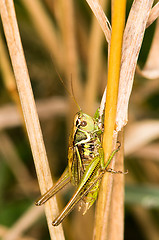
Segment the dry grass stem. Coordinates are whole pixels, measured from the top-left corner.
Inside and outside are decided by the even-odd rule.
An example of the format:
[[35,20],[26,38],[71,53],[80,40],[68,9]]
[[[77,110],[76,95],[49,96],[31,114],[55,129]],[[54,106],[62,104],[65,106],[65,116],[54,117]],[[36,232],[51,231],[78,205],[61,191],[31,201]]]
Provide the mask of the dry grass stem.
[[82,16],[82,12],[78,12],[77,18],[78,18],[81,20],[76,22],[78,38],[79,43],[78,48],[80,52],[81,56],[81,57],[84,61],[84,63],[87,61],[88,57],[88,40],[89,40],[87,27],[85,19]]
[[[144,173],[144,174],[148,176],[148,180],[151,182],[151,186],[153,183],[155,188],[155,186],[159,181],[159,170],[157,166],[157,162],[152,159],[151,155],[149,155],[149,159],[147,160],[146,158],[141,158],[141,155],[140,158],[141,160],[139,162],[139,168],[140,166]],[[148,202],[143,204],[147,205],[145,206],[152,207],[150,206],[151,204],[151,200],[148,199],[144,202]],[[136,155],[132,154],[134,155],[132,156],[138,156]],[[144,161],[142,160],[144,159]]]
[[[139,158],[143,158],[149,160],[150,160],[150,157],[153,161],[154,160],[158,162],[159,160],[158,155],[159,157],[159,144],[157,143],[155,144],[155,143],[147,145],[146,146],[142,146],[142,148],[139,148],[136,153],[135,151],[133,154],[134,155]],[[151,171],[153,175],[154,171],[155,170]],[[128,154],[130,153],[128,152],[127,152]],[[150,167],[149,169],[151,169]],[[157,171],[158,173],[158,170]]]
[[128,105],[133,83],[135,70],[139,53],[143,38],[146,26],[147,21],[153,2],[153,0],[142,0],[138,1],[134,1],[130,11],[126,26],[124,33],[123,40],[122,55],[121,64],[120,79],[119,88],[118,101],[116,121],[117,127],[117,131],[121,130],[126,124],[128,120]]
[[145,65],[143,69],[141,71],[138,67],[138,73],[146,78],[150,79],[154,79],[159,78],[159,59],[158,55],[159,49],[159,19],[157,19],[155,32],[151,46],[147,60]]
[[0,34],[0,59],[3,59],[3,61],[1,61],[1,65],[0,65],[3,76],[3,80],[6,87],[11,96],[16,103],[18,98],[19,100],[19,97],[17,91],[15,80],[10,64],[5,47],[4,41],[3,40]]
[[[112,174],[108,174],[106,173],[103,178],[100,186],[100,190],[98,198],[96,205],[95,222],[94,234],[93,239],[103,239],[101,240],[107,239],[108,235],[108,222],[110,210],[111,198],[113,182],[113,176]],[[117,148],[116,147],[117,138],[117,134],[114,134],[113,143],[113,149]],[[114,169],[116,160],[116,156],[115,156],[112,161],[111,164],[111,168]],[[102,222],[101,220],[102,218]]]
[[[1,225],[0,226],[0,236],[2,239],[4,235],[5,236],[7,234],[8,230],[7,228]],[[25,237],[21,237],[15,240],[38,240],[32,237],[27,236]]]
[[58,6],[58,2],[54,3],[56,2],[49,0],[45,0],[45,1],[53,16],[55,16],[56,21],[58,22],[60,17],[59,18],[59,14],[60,16]]
[[23,235],[25,231],[31,227],[39,218],[43,213],[43,208],[37,208],[37,207],[33,205],[25,212],[23,216],[20,217],[18,221],[14,223],[14,224],[7,232],[3,237],[3,240],[15,240],[19,239]]
[[22,1],[29,13],[31,17],[31,19],[36,29],[46,48],[54,59],[56,60],[54,61],[61,70],[63,67],[63,55],[61,45],[61,41],[57,31],[56,31],[55,27],[42,6],[41,2],[37,0],[31,1],[33,0],[22,0]]
[[[112,150],[112,145],[114,149],[117,138],[117,134],[114,135],[117,104],[118,92],[119,81],[120,67],[121,54],[123,31],[124,29],[125,19],[126,1],[115,1],[113,6],[112,27],[112,31],[110,49],[108,72],[107,88],[106,101],[104,122],[104,126],[103,143],[105,162],[106,163],[110,155]],[[109,213],[110,199],[112,183],[112,176],[107,174],[106,173],[103,177],[101,185],[96,212],[95,228],[94,235],[94,239],[107,239],[108,235],[108,219]],[[114,165],[114,161],[110,164],[112,169]],[[114,139],[114,144],[112,143]],[[123,229],[122,232],[123,235]],[[109,234],[112,235],[112,233]]]
[[[55,116],[61,116],[66,115],[69,109],[69,107],[67,102],[65,98],[56,97],[52,97],[47,99],[37,101],[37,110],[41,121],[47,120],[52,118]],[[3,105],[5,106],[0,107],[0,130],[4,130],[3,129],[16,127],[22,125],[22,122],[19,113],[14,105],[10,104]]]
[[[87,79],[87,83],[85,89],[85,101],[83,101],[87,103],[87,108],[84,109],[84,111],[91,115],[93,115],[95,110],[94,110],[96,98],[97,98],[97,88],[100,84],[99,73],[101,71],[102,59],[102,49],[103,37],[103,33],[100,27],[98,22],[96,20],[95,15],[93,18],[91,30],[90,37],[88,45],[89,46],[88,53],[88,64]],[[107,3],[107,1],[103,0],[105,1],[102,1],[101,5],[103,9],[106,9]]]
[[10,168],[12,172],[16,178],[19,185],[25,194],[28,195],[28,190],[27,192],[26,184],[33,181],[33,179],[22,161],[21,160],[16,152],[15,148],[12,142],[6,134],[2,132],[0,132],[0,143],[1,141],[0,147],[0,151],[5,160]]
[[157,3],[156,4],[153,8],[152,8],[147,22],[146,27],[148,28],[159,16],[159,2]]
[[152,81],[147,81],[145,85],[141,87],[133,93],[132,97],[132,101],[136,104],[140,105],[153,94],[155,94],[159,89],[159,79],[155,79]]
[[[68,89],[71,89],[71,75],[73,79],[73,85],[74,90],[79,89],[77,90],[79,91],[74,93],[79,102],[81,95],[82,91],[81,87],[81,83],[78,66],[78,56],[76,43],[76,39],[74,17],[74,1],[70,0],[64,1],[66,0],[60,0],[61,9],[62,15],[61,13],[62,29],[64,48],[64,54],[63,54],[65,65],[67,66],[65,69],[65,73],[67,77],[68,83],[67,85]],[[75,106],[71,98],[71,106],[72,104],[71,111],[71,115],[72,115],[74,111],[73,110]]]
[[108,44],[110,43],[111,35],[111,27],[109,21],[106,16],[98,0],[86,0],[92,11],[96,17],[105,36],[106,40],[108,43]]
[[159,136],[159,122],[158,120],[154,120],[148,119],[150,120],[146,120],[138,122],[133,124],[127,129],[125,137],[125,154],[127,155],[132,153],[136,151],[141,148],[141,147],[158,138]]
[[155,226],[154,221],[150,213],[144,209],[143,209],[140,207],[136,207],[132,208],[132,213],[134,214],[142,229],[143,235],[144,233],[145,238],[151,240],[151,239],[156,240],[158,240],[159,233],[159,229]]
[[[16,85],[15,79],[13,73],[7,53],[3,39],[2,39],[0,35],[0,50],[1,48],[0,55],[0,59],[3,59],[1,66],[3,77],[3,81],[6,88],[12,99],[15,103],[18,110],[20,114],[19,115],[21,119],[21,122],[23,122],[24,130],[25,134],[25,127],[23,115],[20,101]],[[11,117],[8,117],[8,121],[10,118]]]
[[[117,174],[113,176],[113,183],[111,199],[111,208],[109,218],[109,222],[108,239],[110,240],[119,239],[117,240],[122,240],[124,237],[124,174]],[[116,169],[124,172],[124,145],[123,136],[123,132],[122,130],[119,134],[118,140],[119,140],[121,144],[121,148],[119,152],[117,153],[116,158],[114,169]],[[115,232],[114,230],[115,228]]]
[[[21,102],[22,107],[25,121],[28,134],[33,155],[40,187],[42,193],[52,186],[52,180],[45,149],[39,122],[36,110],[35,104],[28,73],[22,47],[17,23],[14,9],[13,0],[5,0],[7,1],[0,0],[1,17],[8,46],[13,67],[16,80]],[[57,215],[58,211],[57,208],[57,204],[55,198],[53,198],[46,204],[45,208],[51,239],[64,239],[62,227],[53,228],[51,224],[53,217]]]

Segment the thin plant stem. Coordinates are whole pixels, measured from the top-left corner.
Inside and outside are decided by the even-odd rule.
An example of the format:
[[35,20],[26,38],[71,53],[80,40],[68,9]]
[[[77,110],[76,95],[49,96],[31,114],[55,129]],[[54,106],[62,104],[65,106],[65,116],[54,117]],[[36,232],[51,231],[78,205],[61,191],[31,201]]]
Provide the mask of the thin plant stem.
[[[107,92],[106,98],[105,115],[104,125],[103,144],[105,159],[105,163],[106,163],[111,153],[113,144],[113,139],[115,127],[116,114],[118,94],[119,78],[120,70],[120,66],[122,47],[122,43],[123,33],[125,21],[125,15],[126,1],[115,0],[113,5],[112,28],[111,42],[110,47],[109,64],[108,69]],[[94,239],[107,239],[108,235],[108,217],[105,218],[106,209],[108,213],[108,207],[110,203],[110,196],[108,199],[108,195],[105,195],[109,192],[111,192],[111,186],[112,184],[108,186],[108,177],[112,178],[112,175],[105,174],[102,180],[98,201],[96,213],[96,219],[95,226]]]
[[10,64],[9,59],[7,55],[7,51],[6,51],[4,42],[2,37],[0,34],[0,59],[3,59],[3,61],[1,61],[1,69],[3,77],[3,80],[4,84],[10,95],[13,100],[14,101],[19,104],[19,98],[16,86],[15,80]]
[[[0,0],[0,4],[1,16],[5,34],[13,67],[14,72],[21,103],[28,135],[34,160],[38,178],[41,191],[43,193],[53,185],[52,180],[48,162],[45,148],[42,135],[40,126],[33,95],[29,76],[22,47],[18,26],[17,22],[14,8],[14,4],[12,0],[5,0],[7,1]],[[45,206],[45,210],[47,218],[51,239],[64,239],[63,231],[61,226],[54,228],[52,226],[52,219],[58,214],[58,210],[57,205],[55,198],[52,198]]]
[[[74,2],[73,0],[69,0],[65,1],[66,0],[60,0],[59,2],[61,10],[61,23],[60,21],[61,30],[63,38],[64,54],[64,64],[65,68],[64,70],[68,81],[67,86],[71,93],[71,80],[73,83],[73,88],[74,94],[78,102],[80,101],[81,93],[82,93],[81,82],[78,64],[79,60],[76,43],[76,36],[75,21],[74,14],[75,16],[74,7]],[[68,123],[72,122],[72,115],[74,115],[75,111],[75,105],[71,97],[70,106],[71,104],[70,113],[68,117]]]
[[4,236],[3,239],[4,240],[16,240],[23,236],[23,233],[33,225],[43,214],[43,208],[39,209],[34,205],[33,205],[29,207],[25,212],[14,224],[7,232]]
[[146,27],[147,29],[159,16],[159,2],[157,2],[156,5],[155,4],[153,8],[152,8],[147,22]]
[[98,0],[86,0],[88,4],[92,10],[92,11],[96,17],[99,23],[101,28],[104,33],[106,39],[109,45],[111,37],[111,29],[110,24],[100,4]]
[[11,170],[15,177],[18,183],[22,190],[26,195],[27,196],[29,195],[27,187],[26,188],[27,183],[33,183],[33,179],[31,176],[31,175],[23,162],[19,157],[17,153],[14,145],[7,134],[4,133],[6,132],[1,131],[0,134],[0,143],[1,141],[0,148],[0,152],[1,154],[4,158],[7,164]]
[[[99,74],[101,69],[102,61],[102,46],[104,38],[102,30],[99,25],[95,16],[93,16],[93,18],[89,42],[88,47],[89,45],[88,52],[88,65],[87,78],[87,82],[85,90],[85,101],[86,105],[84,109],[87,113],[91,115],[94,114],[95,108],[94,110],[96,98],[98,93],[98,86],[100,85],[101,79],[99,79]],[[102,5],[103,9],[107,9],[108,2],[104,0],[104,1],[101,2],[101,7]]]
[[54,61],[59,69],[62,69],[63,65],[63,55],[61,47],[61,40],[57,31],[56,32],[56,28],[46,12],[41,2],[42,1],[34,0],[35,1],[29,0],[22,0],[23,3],[28,12],[36,30],[42,40],[44,44],[44,45],[51,55],[55,60],[56,61]]
[[[116,239],[120,240],[124,239],[124,174],[117,174],[113,176],[113,183],[111,199],[111,204],[109,216],[109,227],[108,232],[109,240],[113,240]],[[124,144],[123,131],[124,131],[123,128],[121,132],[119,132],[119,134],[118,139],[121,144],[121,147],[119,152],[117,153],[116,158],[115,165],[114,169],[117,170],[124,172]]]
[[[67,98],[55,97],[50,97],[50,98],[39,100],[36,102],[37,106],[38,114],[42,122],[49,119],[55,116],[65,116],[68,112],[69,109],[67,100],[65,99]],[[0,130],[9,128],[13,128],[22,125],[22,122],[16,107],[12,104],[5,104],[4,106],[0,107]]]

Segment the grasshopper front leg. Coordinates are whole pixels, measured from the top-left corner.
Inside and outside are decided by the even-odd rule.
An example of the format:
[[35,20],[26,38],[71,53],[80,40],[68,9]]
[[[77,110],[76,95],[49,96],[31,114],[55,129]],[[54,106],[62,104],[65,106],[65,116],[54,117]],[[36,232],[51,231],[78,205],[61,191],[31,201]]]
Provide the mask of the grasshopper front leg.
[[107,168],[115,154],[120,150],[120,146],[121,146],[120,142],[116,142],[119,144],[117,148],[118,149],[113,150],[113,151],[108,160],[105,165],[104,162],[104,158],[101,158],[101,166],[103,171],[104,169],[104,173],[105,171],[108,172],[115,174],[127,174],[128,173],[128,169],[126,172],[119,171],[121,170],[117,171],[110,168]]
[[120,149],[121,144],[118,142],[119,144],[117,148],[118,149],[113,150],[113,151],[105,165],[104,160],[104,154],[103,157],[99,158],[101,159],[101,166],[103,170],[106,170],[111,161],[114,156]]

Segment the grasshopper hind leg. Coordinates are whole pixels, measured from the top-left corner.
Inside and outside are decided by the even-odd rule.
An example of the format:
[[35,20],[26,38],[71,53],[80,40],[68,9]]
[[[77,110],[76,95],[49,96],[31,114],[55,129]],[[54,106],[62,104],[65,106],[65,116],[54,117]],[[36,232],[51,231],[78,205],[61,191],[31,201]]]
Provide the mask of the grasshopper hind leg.
[[67,167],[59,179],[56,183],[55,185],[54,185],[45,193],[38,199],[37,200],[35,203],[36,206],[39,206],[43,204],[47,201],[52,197],[59,191],[64,187],[70,182],[70,178],[69,174],[68,167]]

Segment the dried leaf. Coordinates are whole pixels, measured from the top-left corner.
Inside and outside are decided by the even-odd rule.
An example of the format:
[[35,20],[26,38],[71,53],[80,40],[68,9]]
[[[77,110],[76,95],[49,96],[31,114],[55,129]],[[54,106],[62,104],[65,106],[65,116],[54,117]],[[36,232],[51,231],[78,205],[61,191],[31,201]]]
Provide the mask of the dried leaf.
[[37,220],[43,213],[43,208],[37,208],[37,207],[33,205],[28,209],[26,211],[17,221],[7,232],[3,237],[3,240],[16,240],[20,238],[23,234],[33,223],[37,221]]
[[111,27],[109,21],[106,16],[101,6],[98,1],[99,0],[86,0],[88,4],[92,10],[98,21],[105,35],[106,41],[107,39],[108,44],[110,43],[111,33]]
[[117,114],[116,119],[117,131],[121,130],[123,126],[125,126],[127,122],[128,118],[127,116],[128,114],[128,105],[133,83],[134,75],[138,57],[142,42],[146,26],[147,21],[151,7],[153,3],[153,0],[141,0],[139,1],[135,0],[130,11],[125,30],[123,40],[122,56],[121,63],[120,81],[119,86],[118,101]]
[[138,73],[146,78],[150,79],[154,79],[159,78],[159,46],[159,18],[157,21],[156,28],[152,43],[146,63],[143,69],[141,70],[138,66],[137,71]]
[[[69,109],[68,107],[68,103],[65,98],[54,97],[43,100],[40,100],[36,102],[38,113],[39,116],[42,121],[47,120],[51,118],[56,115],[66,115]],[[14,105],[10,104],[6,104],[6,105],[0,107],[0,130],[4,130],[3,129],[16,127],[22,125],[22,122],[19,113]]]
[[149,17],[147,22],[146,27],[147,28],[158,18],[159,14],[159,1],[151,10]]
[[155,120],[144,120],[146,121],[142,121],[132,124],[127,130],[125,136],[125,154],[130,154],[136,151],[142,147],[143,146],[159,137],[159,121]]

